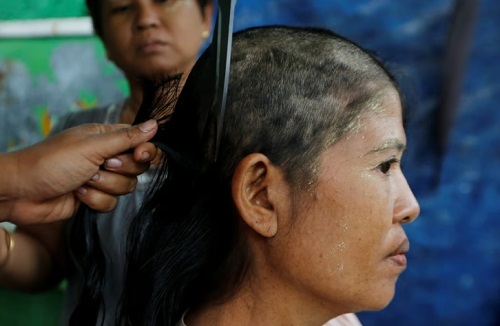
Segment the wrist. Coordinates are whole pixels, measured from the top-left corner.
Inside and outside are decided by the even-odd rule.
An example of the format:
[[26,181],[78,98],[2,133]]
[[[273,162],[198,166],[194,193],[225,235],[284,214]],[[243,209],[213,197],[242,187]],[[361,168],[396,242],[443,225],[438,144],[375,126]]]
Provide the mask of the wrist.
[[19,187],[21,183],[18,172],[17,153],[14,152],[10,153],[1,153],[0,156],[0,222],[8,219],[13,208],[14,202],[19,196]]

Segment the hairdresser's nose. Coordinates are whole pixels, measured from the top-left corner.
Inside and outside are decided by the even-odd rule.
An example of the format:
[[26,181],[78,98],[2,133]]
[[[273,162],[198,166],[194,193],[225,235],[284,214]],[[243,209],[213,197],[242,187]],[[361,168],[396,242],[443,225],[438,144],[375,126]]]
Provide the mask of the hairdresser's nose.
[[398,188],[396,202],[394,208],[394,213],[393,222],[398,223],[405,224],[413,222],[418,216],[420,212],[420,207],[413,193],[410,188],[406,179],[402,174],[398,183]]
[[137,9],[136,23],[136,27],[138,30],[142,30],[158,26],[159,22],[159,17],[157,12],[157,8],[155,7],[153,3],[145,2],[141,2]]

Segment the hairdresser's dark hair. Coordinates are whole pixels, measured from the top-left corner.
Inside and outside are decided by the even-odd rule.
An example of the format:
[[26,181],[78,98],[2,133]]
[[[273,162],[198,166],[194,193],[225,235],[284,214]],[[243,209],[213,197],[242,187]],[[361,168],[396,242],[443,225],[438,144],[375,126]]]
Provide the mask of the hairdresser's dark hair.
[[[102,31],[103,33],[102,26],[102,0],[85,0],[87,10],[91,18],[95,34],[101,38],[102,38]],[[202,13],[203,13],[202,7],[204,9],[206,5],[212,3],[214,0],[196,0]]]
[[[220,153],[214,163],[214,126],[216,119],[209,102],[203,97],[209,63],[210,52],[205,52],[194,67],[183,89],[173,114],[162,125],[154,140],[166,152],[166,160],[140,212],[132,221],[127,247],[128,267],[120,321],[127,325],[174,325],[186,310],[203,304],[220,302],[232,296],[245,277],[252,262],[240,230],[241,226],[230,193],[231,178],[238,163],[247,155],[257,152],[266,155],[274,165],[282,170],[295,195],[300,196],[301,190],[314,186],[320,153],[359,128],[365,115],[382,111],[384,95],[397,88],[393,79],[376,58],[344,38],[328,30],[273,26],[248,29],[234,35],[229,88]],[[147,110],[147,105],[140,110]]]

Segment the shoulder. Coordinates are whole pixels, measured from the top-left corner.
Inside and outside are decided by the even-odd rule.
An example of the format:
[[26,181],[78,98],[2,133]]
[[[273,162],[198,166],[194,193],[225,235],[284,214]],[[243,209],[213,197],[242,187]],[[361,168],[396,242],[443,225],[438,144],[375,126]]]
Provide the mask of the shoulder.
[[66,129],[79,125],[87,123],[118,123],[120,115],[123,105],[123,101],[119,101],[108,105],[103,107],[93,108],[80,111],[76,112],[72,112],[62,116],[54,127],[51,132],[52,135],[56,134]]

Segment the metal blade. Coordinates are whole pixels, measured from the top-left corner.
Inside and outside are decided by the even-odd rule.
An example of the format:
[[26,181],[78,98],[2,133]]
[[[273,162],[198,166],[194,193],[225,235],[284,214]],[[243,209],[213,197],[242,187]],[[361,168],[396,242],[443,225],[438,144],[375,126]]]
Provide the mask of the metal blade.
[[230,66],[233,27],[234,15],[234,11],[236,0],[218,0],[218,12],[213,41],[211,46],[216,50],[216,80],[213,107],[216,118],[215,155],[213,160],[217,162],[223,125],[224,115],[226,105]]

